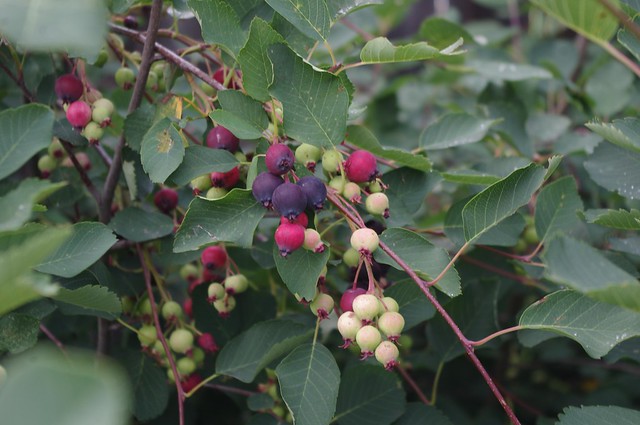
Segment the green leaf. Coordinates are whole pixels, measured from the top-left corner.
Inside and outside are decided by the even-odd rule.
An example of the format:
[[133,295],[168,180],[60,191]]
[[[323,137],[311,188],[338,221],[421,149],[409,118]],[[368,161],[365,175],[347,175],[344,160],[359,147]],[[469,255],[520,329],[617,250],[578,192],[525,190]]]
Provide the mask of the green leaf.
[[443,172],[439,174],[447,181],[460,184],[478,185],[482,185],[484,186],[493,184],[500,180],[501,177],[474,170],[451,170],[453,171]]
[[419,32],[421,38],[426,40],[433,46],[438,49],[445,48],[460,39],[463,39],[465,44],[474,44],[475,42],[474,37],[461,26],[455,23],[439,17],[432,17],[423,21],[420,27]]
[[[419,234],[400,228],[392,228],[384,231],[380,236],[380,241],[384,243],[415,271],[422,279],[429,280],[433,279],[441,273],[450,261],[448,254],[444,250],[433,245]],[[441,279],[435,286],[449,296],[454,297],[460,294],[460,277],[453,266]],[[400,266],[380,249],[373,253],[377,262],[388,264],[401,271]]]
[[252,411],[260,411],[272,409],[275,405],[275,401],[269,394],[265,393],[254,393],[247,398],[247,407]]
[[[71,54],[91,58],[95,56],[104,45],[107,28],[107,10],[102,0],[88,0],[80,2],[73,0],[59,0],[55,2],[44,2],[36,0],[0,0],[0,10],[4,11],[0,19],[0,26],[4,35],[22,49],[33,51],[66,51]],[[2,125],[0,128],[7,128]]]
[[404,331],[405,331],[431,318],[435,315],[435,309],[416,284],[411,279],[402,280],[385,289],[384,295],[395,299],[400,307],[399,311],[404,318],[405,322]]
[[145,135],[142,141],[140,154],[143,167],[153,182],[158,183],[163,183],[178,167],[182,162],[185,152],[182,138],[169,118],[166,118],[153,125]]
[[519,321],[519,325],[526,329],[544,330],[570,338],[579,343],[592,358],[600,358],[609,352],[614,346],[627,339],[640,335],[640,314],[614,305],[594,300],[586,296],[570,290],[562,290],[548,295],[530,306],[524,311]]
[[388,188],[385,192],[388,197],[390,205],[390,216],[387,221],[391,226],[396,227],[409,224],[414,224],[413,217],[423,205],[427,194],[437,185],[440,180],[439,176],[435,173],[427,173],[409,168],[403,167],[391,171],[383,175],[383,179]]
[[395,374],[389,373],[379,366],[365,364],[349,368],[344,373],[341,379],[335,420],[341,425],[388,425],[403,414],[405,406],[405,393]]
[[640,423],[640,411],[630,409],[616,406],[583,406],[579,407],[566,407],[558,417],[557,425],[634,425]]
[[231,152],[221,149],[212,149],[205,146],[197,145],[193,145],[186,148],[184,158],[181,164],[171,175],[169,179],[177,185],[183,186],[187,184],[196,177],[213,172],[226,172],[239,165],[237,158]]
[[519,81],[531,79],[550,79],[553,77],[551,73],[545,69],[537,66],[490,60],[476,60],[467,61],[466,65],[483,77],[493,81]]
[[145,135],[154,124],[162,118],[158,116],[156,106],[149,104],[143,104],[126,117],[124,124],[124,135],[128,146],[137,152],[141,150],[141,145]]
[[640,152],[640,119],[633,117],[628,117],[624,119],[614,120],[610,123],[605,123],[597,121],[593,121],[585,124],[589,129],[601,136],[610,142],[623,148]]
[[436,122],[426,128],[420,137],[420,145],[428,150],[444,149],[468,144],[477,142],[483,139],[491,126],[496,121],[490,120],[483,120],[465,113],[451,113],[443,116]]
[[265,0],[271,7],[304,34],[309,37],[319,41],[326,40],[331,26],[331,18],[327,4],[325,0]]
[[273,361],[284,355],[311,337],[313,330],[302,324],[284,319],[275,319],[257,323],[249,329],[227,343],[218,355],[216,362],[216,373],[231,376],[243,382],[252,382],[256,375],[266,366]]
[[330,249],[326,248],[322,253],[317,253],[304,249],[299,249],[284,257],[280,255],[277,245],[274,244],[273,257],[279,274],[286,285],[290,292],[310,301],[314,298],[318,279],[330,256]]
[[121,302],[117,295],[103,286],[93,285],[87,285],[76,289],[70,290],[62,287],[52,299],[64,304],[59,307],[67,314],[79,315],[78,314],[97,316],[109,319],[112,319],[121,313]]
[[77,275],[102,257],[117,240],[115,236],[107,226],[101,223],[95,222],[84,222],[82,223],[76,223],[72,228],[72,235],[60,246],[37,266],[36,270],[41,272],[63,277],[71,277]]
[[435,407],[430,405],[428,406],[421,403],[409,403],[404,413],[393,425],[414,425],[418,424],[441,425],[453,425],[450,419],[443,414],[440,410]]
[[640,230],[640,210],[632,209],[630,211],[622,210],[592,209],[585,212],[585,216],[588,223],[595,223],[607,227],[624,230]]
[[209,200],[197,197],[191,202],[181,225],[176,234],[174,245],[174,252],[179,253],[194,250],[206,244],[217,242],[232,242],[244,247],[251,246],[255,229],[267,210],[255,200],[250,190],[234,189],[223,198],[216,200]]
[[[633,54],[637,61],[640,60],[640,41],[634,34],[630,32],[624,26],[617,32],[617,38],[618,42],[624,46],[629,52]],[[636,15],[633,19],[633,21],[636,25],[640,24],[640,15]]]
[[217,44],[225,48],[233,56],[237,55],[244,44],[246,39],[246,35],[242,29],[240,24],[239,17],[226,0],[187,0],[188,4],[195,14],[197,19],[200,24],[203,39],[208,43],[213,44]]
[[566,285],[593,298],[635,310],[640,312],[640,284],[636,278],[609,260],[600,252],[586,243],[564,236],[552,240],[546,247],[543,255],[543,259],[546,266],[546,276],[551,280],[560,284]]
[[247,96],[236,90],[226,90],[218,93],[218,99],[223,109],[214,110],[210,115],[210,118],[226,128],[239,138],[248,140],[262,138],[262,132],[269,126],[269,121],[261,103]]
[[126,369],[134,394],[134,406],[133,413],[138,420],[143,421],[148,421],[157,417],[163,413],[167,406],[169,397],[169,387],[166,381],[166,374],[164,370],[157,366],[155,362],[151,357],[140,352],[126,351],[121,362]]
[[630,199],[640,199],[640,183],[640,152],[630,151],[608,143],[600,143],[589,158],[584,164],[585,168],[593,180],[599,185],[609,190],[618,192],[620,195]]
[[616,32],[618,25],[617,19],[597,0],[583,0],[579,1],[569,0],[532,0],[532,2],[566,26],[597,43],[603,43],[608,41]]
[[[54,120],[54,114],[48,107],[38,104],[29,104],[13,109],[8,109],[0,113],[0,127],[2,131],[0,135],[0,179],[7,177],[19,168],[36,153],[45,148],[51,143]],[[5,31],[8,26],[2,20],[9,19],[12,13],[3,13],[0,17],[0,27]],[[15,7],[22,9],[26,7],[21,0]],[[1,10],[8,11],[7,4]],[[10,0],[0,0],[0,5],[5,2]]]
[[329,350],[320,343],[309,343],[297,347],[277,366],[276,371],[282,397],[292,415],[294,422],[299,425],[326,425],[330,423],[335,411],[340,381],[340,371],[333,356]]
[[40,321],[36,318],[29,315],[17,313],[11,313],[0,318],[0,351],[5,350],[13,354],[19,353],[28,349],[36,344],[38,338]]
[[431,167],[431,163],[428,158],[399,149],[383,147],[372,132],[364,126],[352,125],[347,128],[346,140],[350,143],[362,149],[369,151],[378,157],[387,159],[401,165],[421,171],[430,171]]
[[567,132],[571,125],[571,120],[565,116],[547,113],[534,113],[527,118],[525,126],[526,131],[530,138],[534,140],[538,151],[548,147],[549,144],[554,141]]
[[383,0],[327,0],[327,4],[329,8],[330,13],[334,21],[336,21],[342,17],[357,10],[364,7],[381,4],[383,3]]
[[238,55],[238,61],[241,67],[243,74],[243,87],[249,95],[258,100],[264,102],[271,99],[268,89],[273,80],[273,66],[267,54],[267,48],[274,43],[282,43],[284,40],[281,35],[277,32],[266,22],[256,16],[252,21],[247,42]]
[[545,172],[544,168],[534,164],[517,170],[501,180],[485,189],[469,201],[462,211],[464,233],[466,242],[471,242],[504,219],[516,212],[516,210],[527,203],[542,183]]
[[174,225],[172,220],[168,215],[153,211],[148,211],[135,207],[129,207],[120,211],[114,216],[109,225],[117,234],[133,242],[143,242],[155,239],[171,234],[173,231]]
[[349,101],[349,96],[345,87],[340,78],[329,73],[317,70],[298,56],[286,46],[281,44],[275,44],[268,48],[269,57],[273,64],[274,80],[268,91],[281,102],[283,106],[284,129],[288,136],[303,143],[307,143],[320,147],[329,147],[339,143],[344,139]]
[[47,180],[42,180],[33,178],[29,178],[21,181],[17,188],[16,188],[0,198],[0,231],[12,230],[17,229],[30,219],[34,205],[42,201],[51,194],[65,186],[66,182],[53,183]]
[[390,63],[420,61],[447,56],[456,55],[464,52],[456,50],[462,45],[463,40],[460,38],[449,46],[442,50],[436,48],[423,41],[399,46],[395,46],[385,37],[376,37],[365,44],[360,53],[360,58],[363,63],[367,64]]
[[583,204],[578,194],[575,180],[570,175],[557,180],[546,186],[541,190],[536,200],[535,219],[536,232],[541,241],[550,240],[556,233],[565,233],[580,222],[576,212],[583,210]]

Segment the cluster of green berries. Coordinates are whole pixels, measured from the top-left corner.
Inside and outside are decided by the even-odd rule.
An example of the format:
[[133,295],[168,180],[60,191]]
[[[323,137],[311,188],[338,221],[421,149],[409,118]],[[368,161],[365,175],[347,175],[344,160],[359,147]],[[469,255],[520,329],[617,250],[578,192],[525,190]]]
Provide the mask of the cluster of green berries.
[[225,318],[229,316],[231,312],[236,306],[236,300],[235,296],[247,290],[249,285],[247,278],[241,274],[234,274],[226,277],[222,283],[216,282],[210,284],[208,288],[208,300],[213,306],[221,317]]

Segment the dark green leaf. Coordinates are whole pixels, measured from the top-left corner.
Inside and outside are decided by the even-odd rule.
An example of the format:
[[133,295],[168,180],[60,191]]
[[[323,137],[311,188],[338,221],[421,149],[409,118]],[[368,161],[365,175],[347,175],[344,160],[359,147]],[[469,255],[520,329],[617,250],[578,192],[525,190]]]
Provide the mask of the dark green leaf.
[[540,192],[536,200],[535,219],[536,232],[540,240],[550,240],[556,233],[565,233],[580,222],[577,215],[577,211],[582,211],[583,207],[582,201],[578,195],[576,182],[572,177],[566,176],[544,187]]
[[462,26],[455,23],[439,17],[430,17],[422,22],[419,31],[420,36],[437,49],[442,49],[456,42],[458,39],[462,38],[465,44],[474,44],[475,42],[473,36],[466,31]]
[[153,125],[145,135],[142,141],[140,154],[143,167],[153,182],[158,183],[163,183],[178,167],[182,162],[185,152],[182,138],[168,117]]
[[143,139],[145,135],[154,124],[161,118],[157,116],[156,109],[153,105],[148,104],[144,104],[127,116],[124,123],[124,134],[128,146],[132,149],[138,152],[140,151]]
[[0,318],[0,350],[6,350],[13,354],[22,352],[30,348],[36,344],[38,338],[40,321],[36,318],[25,314],[15,313],[11,313]]
[[586,222],[599,224],[606,227],[625,230],[640,230],[640,211],[632,208],[630,211],[622,210],[593,209],[585,211]]
[[583,406],[579,407],[566,407],[559,416],[556,425],[634,425],[640,422],[640,411],[630,409],[616,406]]
[[280,255],[277,245],[274,244],[273,257],[279,274],[286,285],[290,292],[309,301],[313,299],[316,293],[317,281],[330,256],[330,249],[326,248],[322,253],[317,253],[304,249],[299,249],[284,257]]
[[56,295],[51,298],[58,301],[60,309],[66,314],[77,315],[88,315],[101,317],[111,319],[117,316],[121,313],[121,302],[115,293],[111,292],[104,286],[88,285],[76,289],[70,290],[65,288],[61,288]]
[[291,0],[265,0],[271,7],[299,30],[307,36],[316,40],[324,40],[327,38],[331,24],[331,18],[327,4],[325,0],[299,0],[295,2]]
[[422,292],[415,282],[411,280],[402,280],[385,289],[384,294],[395,299],[399,305],[400,311],[405,321],[404,331],[405,331],[433,317],[435,313],[435,309]]
[[419,424],[438,425],[453,425],[450,419],[445,416],[440,410],[433,406],[428,406],[421,403],[409,403],[404,414],[393,424],[396,425],[415,425]]
[[233,55],[237,55],[244,44],[246,39],[246,35],[240,25],[239,17],[226,0],[188,0],[188,5],[194,12],[200,24],[203,39],[208,43],[213,44],[217,44],[227,49],[227,51]]
[[261,411],[270,409],[274,407],[275,403],[274,399],[269,395],[265,393],[257,393],[253,394],[247,398],[247,406],[250,410],[255,411]]
[[608,143],[601,143],[594,151],[584,165],[590,176],[596,183],[605,188],[612,191],[617,191],[620,195],[630,199],[640,199],[640,166],[640,152],[630,151]]
[[427,194],[439,183],[440,179],[436,173],[427,173],[413,169],[403,167],[391,171],[383,175],[383,179],[388,188],[385,192],[389,198],[390,210],[390,216],[387,221],[391,226],[398,227],[403,225],[414,224],[413,217],[423,205]]
[[178,185],[185,185],[195,178],[199,176],[213,172],[226,172],[239,165],[235,156],[228,151],[221,149],[213,149],[203,146],[197,145],[193,145],[186,148],[184,159],[180,165],[169,178],[173,182]]
[[12,230],[17,229],[30,219],[34,204],[41,202],[51,194],[65,186],[66,182],[52,183],[46,180],[41,180],[33,178],[29,178],[21,181],[17,188],[16,188],[0,198],[0,231]]
[[218,93],[218,99],[221,104],[222,108],[214,111],[210,114],[210,118],[226,128],[239,138],[244,139],[257,139],[262,137],[262,132],[269,126],[269,121],[261,103],[235,90],[228,90]]
[[428,150],[444,149],[477,142],[483,139],[491,126],[496,121],[488,120],[483,120],[465,113],[453,113],[442,116],[438,121],[426,128],[420,137],[420,145]]
[[158,212],[147,211],[136,207],[128,207],[116,214],[111,221],[109,225],[117,234],[133,242],[142,242],[159,238],[172,233],[174,226],[172,219],[168,216]]
[[151,420],[163,413],[167,406],[169,397],[169,387],[167,384],[166,374],[164,370],[158,367],[150,356],[138,352],[126,351],[121,362],[126,369],[131,383],[134,395],[134,414],[138,420],[145,421]]
[[610,142],[622,148],[640,152],[640,119],[633,117],[628,117],[620,120],[614,120],[610,123],[595,121],[590,122],[584,125]]

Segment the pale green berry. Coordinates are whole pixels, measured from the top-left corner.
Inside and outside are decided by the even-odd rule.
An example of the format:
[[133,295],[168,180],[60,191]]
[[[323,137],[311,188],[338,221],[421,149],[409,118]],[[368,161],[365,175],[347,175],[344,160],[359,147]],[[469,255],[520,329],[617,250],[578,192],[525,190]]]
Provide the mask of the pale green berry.
[[390,370],[397,366],[397,359],[399,355],[399,351],[395,344],[389,341],[384,341],[379,344],[375,350],[375,354],[376,360],[382,364],[387,370]]
[[360,348],[363,358],[373,355],[374,350],[378,347],[382,340],[381,334],[378,329],[370,325],[366,325],[359,330],[356,335],[356,342]]
[[104,131],[102,127],[96,121],[90,121],[85,127],[82,132],[83,136],[88,139],[90,143],[94,144],[98,142],[104,135]]
[[225,294],[225,289],[223,285],[219,283],[215,282],[209,285],[208,290],[208,299],[211,303],[212,302],[224,299]]
[[372,320],[378,315],[379,311],[379,300],[375,295],[371,294],[361,294],[356,297],[353,301],[352,305],[353,311],[359,319],[367,322]]
[[352,235],[350,241],[352,247],[359,252],[366,254],[370,254],[378,248],[379,244],[379,238],[377,234],[373,229],[367,228],[360,228],[355,231]]
[[236,274],[228,277],[225,280],[224,285],[226,292],[232,295],[237,294],[244,292],[248,289],[249,283],[247,279],[244,275],[240,274]]
[[191,181],[190,185],[196,194],[198,194],[208,191],[212,186],[211,179],[209,173],[201,176],[197,177]]
[[399,306],[396,300],[390,297],[385,297],[380,300],[380,313],[378,314],[383,314],[388,311],[397,312],[399,311]]
[[183,329],[175,329],[171,334],[169,340],[169,344],[171,348],[174,352],[183,354],[189,351],[193,346],[194,339],[193,335],[189,330]]
[[331,179],[328,184],[330,187],[336,190],[336,192],[341,193],[343,192],[345,185],[345,181],[344,177],[340,176],[336,176]]
[[346,343],[355,340],[356,335],[358,331],[362,328],[362,323],[361,319],[356,316],[354,312],[345,312],[339,317],[337,325],[338,330]]
[[353,203],[361,203],[361,195],[360,197],[361,190],[359,185],[353,182],[347,182],[344,186],[342,194],[346,199]]
[[228,193],[227,189],[218,187],[211,187],[207,192],[205,197],[210,200],[215,200],[223,198]]
[[396,341],[399,337],[404,327],[405,323],[403,316],[397,312],[388,311],[383,314],[379,317],[377,322],[379,330],[384,333],[387,338],[392,341]]
[[162,307],[161,311],[162,315],[165,320],[177,319],[182,317],[183,312],[182,308],[180,304],[174,301],[167,301]]
[[327,150],[322,156],[322,166],[325,171],[329,173],[334,173],[340,171],[340,165],[343,159],[342,155],[339,151],[335,150]]
[[188,357],[181,357],[176,363],[176,367],[180,375],[189,375],[196,370],[196,364],[194,360]]
[[324,293],[319,293],[313,300],[309,305],[312,312],[321,319],[327,318],[329,314],[333,311],[334,306],[334,302],[333,298],[329,295]]
[[356,249],[352,248],[348,248],[344,253],[342,258],[344,263],[348,266],[351,267],[356,267],[358,264],[360,259],[360,255],[358,251]]
[[389,200],[386,194],[379,192],[381,193],[373,193],[368,196],[365,202],[365,205],[368,212],[375,215],[381,215],[388,219],[389,213]]
[[138,338],[142,346],[148,346],[156,342],[157,338],[157,332],[155,326],[149,325],[143,325],[138,331]]

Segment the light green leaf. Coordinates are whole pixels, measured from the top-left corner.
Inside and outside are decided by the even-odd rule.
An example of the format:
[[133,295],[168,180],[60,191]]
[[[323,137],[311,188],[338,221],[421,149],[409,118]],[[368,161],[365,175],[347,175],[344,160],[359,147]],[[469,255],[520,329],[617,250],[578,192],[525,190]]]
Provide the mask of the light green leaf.
[[593,121],[584,125],[590,129],[610,142],[617,145],[622,148],[629,149],[640,153],[640,119],[633,117],[628,117],[624,119],[614,120],[610,123],[605,123],[597,121]]
[[[0,179],[7,177],[19,168],[37,152],[45,148],[51,143],[54,120],[53,112],[48,107],[38,104],[29,104],[13,109],[8,109],[0,113],[0,158]],[[0,17],[0,28],[7,29],[6,25],[2,24],[2,20],[10,18],[11,13],[6,13],[8,5],[2,5],[6,0],[0,0],[0,9],[5,11]],[[26,6],[13,5],[20,9]],[[16,3],[22,4],[24,2],[20,1]]]
[[599,224],[606,227],[625,230],[640,230],[640,210],[632,209],[630,211],[622,210],[593,209],[585,211],[586,222]]
[[143,167],[153,182],[158,183],[163,183],[178,167],[182,162],[185,152],[182,138],[169,118],[166,118],[153,125],[145,135],[142,141],[140,154]]
[[331,18],[326,0],[265,0],[269,5],[300,31],[307,36],[316,40],[326,40],[331,26]]
[[471,242],[504,219],[516,212],[516,210],[527,203],[542,183],[545,172],[544,168],[534,164],[517,170],[501,180],[485,189],[469,201],[462,211],[464,234],[467,242]]
[[252,382],[256,375],[266,366],[273,361],[284,355],[311,337],[313,330],[302,324],[284,319],[275,319],[257,323],[249,329],[227,343],[218,355],[216,362],[216,373],[231,376],[243,382]]
[[320,147],[329,147],[339,143],[344,139],[349,101],[349,96],[345,87],[340,78],[332,74],[315,69],[283,44],[275,44],[268,47],[269,57],[273,64],[274,80],[268,91],[281,102],[283,106],[284,129],[288,136],[303,143],[307,143]]
[[71,238],[69,238],[51,254],[40,263],[35,269],[40,272],[68,278],[77,275],[96,261],[100,259],[117,240],[115,236],[107,226],[98,222],[84,222],[73,225]]
[[571,120],[565,116],[561,115],[546,113],[534,113],[527,118],[525,126],[526,131],[530,138],[534,140],[536,144],[537,150],[541,150],[567,132],[571,125]]
[[21,181],[17,188],[16,188],[0,198],[0,231],[12,230],[17,229],[30,219],[34,205],[41,202],[51,194],[65,186],[66,182],[53,183],[47,180],[42,180],[33,178],[29,178]]
[[327,4],[332,18],[336,21],[346,15],[360,9],[361,8],[374,5],[382,4],[384,0],[327,0]]
[[[450,261],[448,254],[444,250],[433,245],[419,234],[400,228],[392,228],[384,231],[380,236],[380,241],[384,243],[412,268],[420,277],[426,280],[432,280],[441,273]],[[435,286],[449,296],[454,297],[460,294],[460,279],[456,270],[452,267]],[[373,253],[377,262],[388,264],[401,271],[400,266],[380,249]]]
[[71,314],[75,315],[80,314],[96,316],[112,319],[121,313],[121,302],[117,295],[103,286],[93,285],[87,285],[76,289],[70,290],[65,288],[61,288],[56,295],[51,298],[61,303],[60,308],[67,314]]
[[583,406],[579,407],[566,407],[558,417],[557,425],[634,425],[640,423],[640,411],[630,409],[616,406]]
[[186,148],[184,158],[181,164],[171,175],[169,179],[177,185],[183,186],[187,184],[196,177],[214,172],[226,172],[239,165],[237,158],[228,151],[221,149],[212,149],[205,146],[197,145],[193,145]]
[[117,234],[133,242],[142,242],[160,238],[173,232],[174,225],[172,219],[168,216],[158,212],[148,211],[135,207],[128,207],[116,214],[111,221],[109,225]]
[[364,126],[352,125],[347,128],[346,140],[350,143],[360,148],[368,151],[379,157],[387,159],[399,164],[422,171],[430,171],[431,167],[431,162],[424,156],[415,154],[395,148],[383,147],[372,132]]
[[443,414],[440,410],[433,406],[415,402],[408,404],[404,414],[393,424],[396,425],[415,425],[419,424],[438,425],[453,425],[450,419]]
[[627,339],[640,335],[640,314],[617,306],[594,300],[586,296],[570,290],[562,290],[548,295],[530,306],[524,311],[519,321],[519,325],[526,329],[544,330],[570,338],[579,343],[592,358],[600,358],[609,352],[614,346]]
[[467,61],[466,65],[483,77],[493,81],[519,81],[531,79],[550,79],[553,77],[551,73],[545,69],[540,67],[526,64],[518,64],[510,62],[505,62],[489,60],[476,60]]
[[330,423],[335,411],[340,381],[340,371],[332,354],[327,348],[317,342],[299,346],[280,362],[276,370],[282,397],[292,415],[294,422],[298,425],[326,425]]
[[157,417],[163,413],[167,406],[169,397],[169,387],[166,382],[167,376],[164,369],[160,368],[151,357],[141,352],[126,351],[121,362],[126,369],[130,380],[134,395],[134,402],[133,413],[138,420],[143,421],[148,421]]
[[460,25],[440,17],[430,17],[422,22],[419,31],[420,39],[424,39],[436,48],[440,49],[445,48],[462,38],[465,44],[473,44],[476,42],[471,34],[470,34]]
[[197,19],[200,24],[203,39],[208,43],[213,44],[217,44],[225,48],[233,56],[237,55],[244,44],[246,39],[246,35],[242,29],[240,23],[238,16],[234,10],[226,0],[188,0],[188,4],[195,14]]
[[8,351],[13,354],[22,352],[30,348],[36,344],[38,338],[40,321],[36,318],[27,314],[15,313],[11,313],[0,318],[0,351]]
[[600,143],[589,158],[584,164],[585,168],[593,180],[599,185],[609,190],[618,192],[620,195],[630,199],[640,199],[640,159],[640,152],[632,151],[607,143]]
[[261,103],[247,96],[236,90],[228,90],[218,93],[218,99],[222,108],[214,111],[209,114],[210,118],[226,128],[239,138],[248,140],[262,138],[262,132],[269,126],[269,121]]
[[435,309],[413,280],[407,279],[395,283],[391,286],[386,288],[384,294],[395,299],[399,306],[399,311],[404,318],[405,322],[404,332],[405,331],[431,318],[435,315]]
[[461,37],[451,45],[442,50],[436,48],[423,41],[424,42],[413,43],[400,46],[395,46],[385,37],[376,37],[365,44],[360,53],[360,58],[362,62],[366,64],[389,63],[420,61],[447,56],[457,55],[464,52],[457,50],[462,44],[463,41]]
[[284,257],[280,255],[277,245],[274,244],[273,257],[279,274],[286,285],[290,292],[310,301],[314,298],[318,279],[330,256],[330,249],[326,248],[322,253],[317,253],[304,249],[299,249]]
[[420,145],[428,150],[444,149],[452,147],[464,145],[477,142],[483,139],[491,126],[496,121],[490,120],[483,120],[465,113],[452,113],[443,116],[436,122],[427,127],[420,137]]
[[489,185],[497,182],[501,177],[474,170],[451,170],[453,171],[443,172],[439,174],[447,181],[460,184],[481,185]]
[[577,186],[575,180],[570,175],[557,180],[546,186],[541,190],[536,200],[535,219],[536,232],[541,241],[550,240],[556,233],[565,233],[580,222],[576,212],[583,210],[583,203],[577,192]]
[[250,190],[234,189],[223,198],[216,200],[209,200],[197,197],[191,202],[175,238],[174,245],[174,252],[179,253],[194,250],[206,244],[220,241],[236,243],[243,247],[251,246],[255,229],[266,211],[260,203],[255,200]]
[[[638,62],[640,59],[640,41],[634,34],[630,32],[623,26],[617,33],[617,38],[618,42],[624,46],[629,52],[633,54]],[[640,15],[636,15],[633,19],[633,21],[636,25],[640,24]]]

